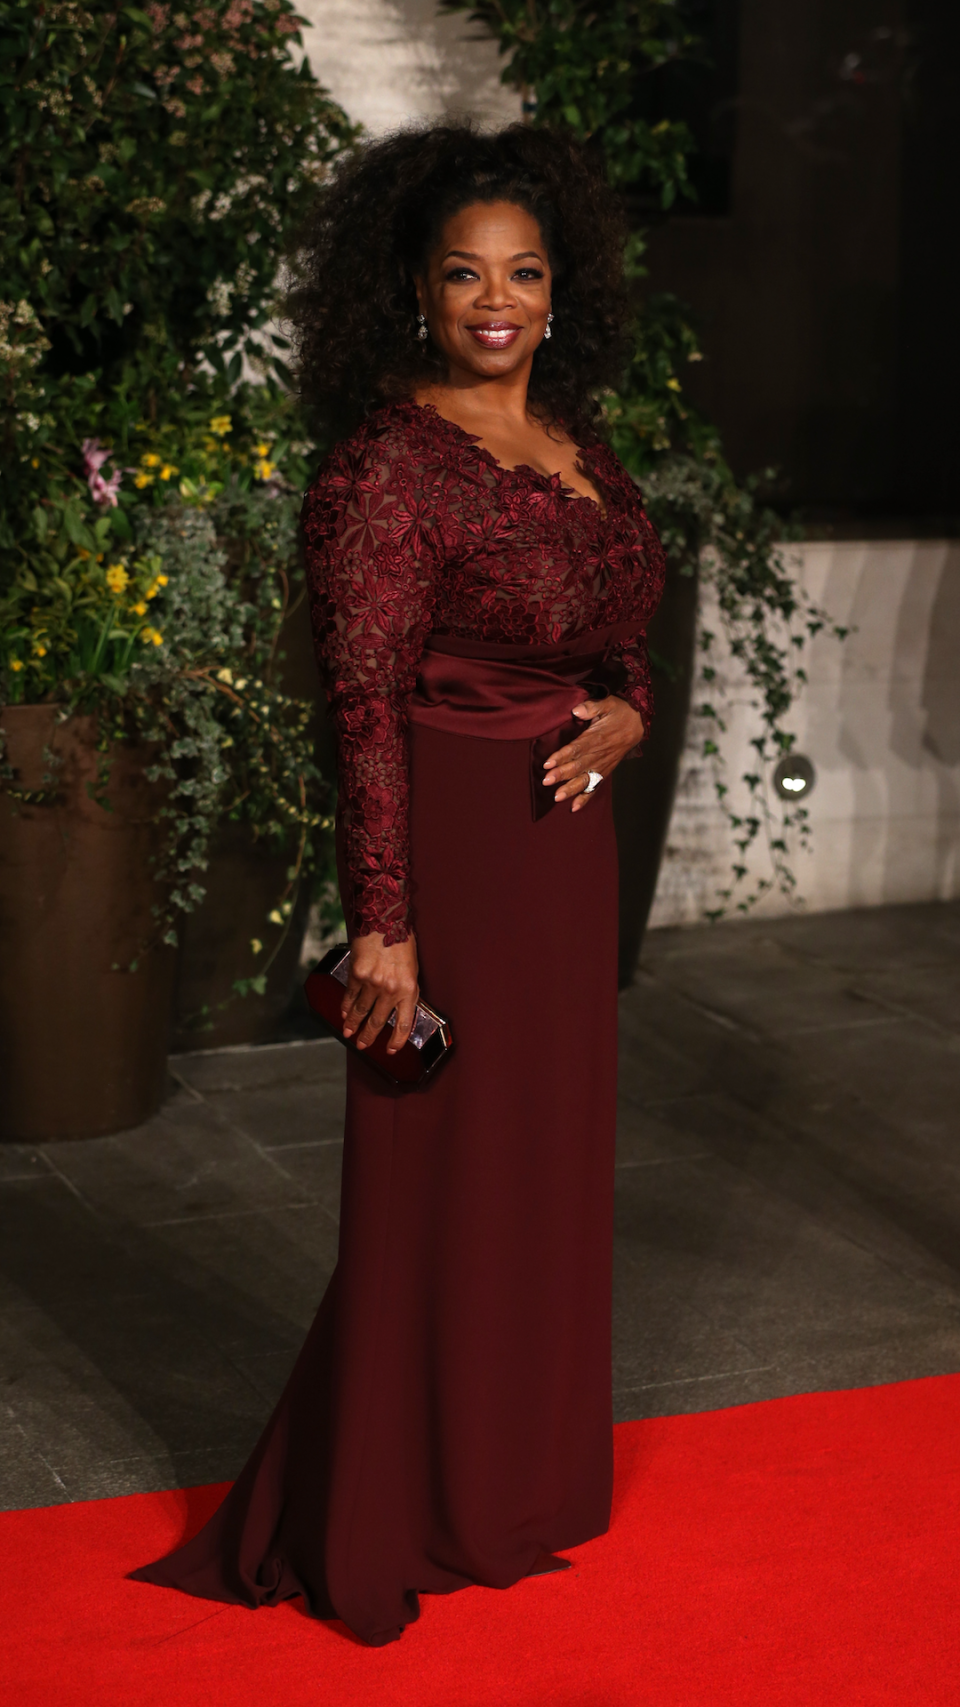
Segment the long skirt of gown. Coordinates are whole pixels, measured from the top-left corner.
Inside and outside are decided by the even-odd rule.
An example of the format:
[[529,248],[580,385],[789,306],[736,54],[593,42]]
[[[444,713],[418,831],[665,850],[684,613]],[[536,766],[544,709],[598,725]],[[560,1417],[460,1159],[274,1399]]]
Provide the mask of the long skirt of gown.
[[536,823],[530,813],[529,742],[470,738],[415,726],[411,730],[411,822],[414,916],[424,996],[452,1018],[457,1043],[452,1057],[422,1089],[397,1091],[360,1058],[349,1056],[339,1262],[287,1387],[237,1483],[206,1527],[176,1553],[134,1575],[211,1599],[257,1606],[301,1593],[314,1616],[339,1618],[371,1645],[391,1642],[418,1613],[420,1592],[446,1593],[475,1582],[505,1589],[528,1573],[541,1551],[558,1552],[602,1533],[608,1525],[612,1484],[611,1267],[616,1055],[616,859],[609,785],[577,814],[562,802]]

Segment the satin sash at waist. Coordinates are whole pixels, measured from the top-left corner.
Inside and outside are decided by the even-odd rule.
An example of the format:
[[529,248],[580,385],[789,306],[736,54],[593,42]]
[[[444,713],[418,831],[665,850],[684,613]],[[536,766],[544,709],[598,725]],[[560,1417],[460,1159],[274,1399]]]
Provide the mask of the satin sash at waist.
[[602,698],[624,686],[627,675],[621,661],[605,659],[607,648],[637,635],[638,623],[624,622],[559,642],[530,646],[489,643],[433,634],[427,642],[415,688],[408,702],[410,722],[444,732],[489,739],[530,741],[531,808],[535,819],[543,817],[555,804],[553,790],[543,786],[543,763],[550,754],[573,740],[584,724],[571,716],[574,707],[588,699]]

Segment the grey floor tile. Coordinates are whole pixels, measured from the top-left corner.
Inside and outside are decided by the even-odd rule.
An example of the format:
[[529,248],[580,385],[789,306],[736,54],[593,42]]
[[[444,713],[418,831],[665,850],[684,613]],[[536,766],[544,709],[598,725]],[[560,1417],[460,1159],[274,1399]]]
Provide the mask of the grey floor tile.
[[177,1284],[192,1301],[194,1318],[211,1341],[230,1353],[258,1353],[299,1346],[321,1300],[336,1262],[338,1233],[330,1215],[319,1204],[169,1225],[156,1230],[158,1262],[169,1282]]
[[21,1509],[67,1503],[72,1497],[65,1485],[37,1450],[29,1443],[21,1432],[9,1425],[0,1407],[0,1511]]
[[218,1444],[215,1448],[104,1462],[74,1477],[70,1498],[83,1500],[120,1497],[127,1494],[165,1491],[234,1481],[257,1437],[254,1433],[238,1442]]
[[790,1038],[790,1052],[802,1065],[853,1093],[885,1120],[895,1119],[905,1135],[950,1140],[960,1153],[960,1039],[939,1034],[920,1020],[892,1019],[882,1026],[797,1036]]
[[341,1045],[330,1038],[283,1044],[231,1049],[171,1057],[170,1071],[183,1083],[206,1095],[217,1092],[264,1088],[272,1085],[305,1082],[338,1083],[345,1077],[345,1053]]
[[894,968],[862,971],[856,981],[869,994],[887,1002],[891,1007],[925,1020],[938,1029],[957,1034],[960,1030],[960,952],[949,965],[929,964],[898,965]]
[[786,1397],[810,1391],[817,1386],[817,1373],[812,1367],[791,1373],[772,1366],[726,1375],[689,1378],[651,1386],[645,1389],[614,1392],[615,1421],[698,1413]]
[[794,1032],[866,1025],[891,1018],[890,1009],[881,996],[860,988],[846,972],[807,959],[765,934],[751,938],[748,951],[735,940],[725,939],[726,951],[694,956],[675,954],[657,965],[658,978],[709,1009],[773,1038]]
[[300,1185],[313,1201],[321,1204],[333,1221],[339,1220],[342,1155],[342,1142],[330,1141],[310,1144],[298,1143],[275,1148],[270,1152],[274,1163]]
[[46,1145],[45,1153],[53,1165],[94,1208],[126,1223],[145,1226],[273,1204],[303,1201],[303,1192],[265,1156],[247,1135],[232,1128],[205,1101],[179,1105],[173,1114],[162,1112],[144,1127],[119,1135],[78,1143]]
[[268,1409],[272,1409],[279,1399],[293,1369],[300,1348],[299,1344],[284,1350],[250,1355],[240,1354],[235,1359],[237,1366],[260,1395]]
[[655,1113],[658,1128],[675,1128],[691,1157],[714,1155],[795,1207],[840,1232],[902,1272],[955,1296],[960,1288],[960,1164],[923,1153],[907,1157],[897,1131],[878,1131],[876,1117],[854,1098],[804,1111],[799,1125],[788,1125],[744,1106],[724,1091],[629,1114],[631,1123],[640,1136]]
[[617,1133],[617,1167],[624,1168],[663,1165],[701,1155],[704,1151],[704,1142],[697,1129],[696,1107],[701,1099],[694,1097],[674,1099],[648,1107],[639,1107],[624,1096],[619,1105]]
[[665,1287],[644,1286],[644,1275],[621,1257],[615,1267],[613,1338],[613,1379],[615,1392],[637,1391],[692,1379],[717,1378],[755,1369],[762,1360],[737,1334],[721,1330],[703,1312]]
[[763,928],[772,936],[807,956],[819,958],[830,965],[860,972],[870,969],[903,968],[918,965],[955,966],[960,952],[960,902],[950,901],[855,910],[844,912],[804,915],[764,922]]
[[649,1105],[691,1095],[711,1088],[709,1065],[688,1051],[689,1040],[680,1027],[655,1029],[640,1010],[636,991],[629,991],[621,997],[620,1011],[618,1088],[621,1102]]
[[56,1300],[92,1296],[106,1300],[118,1290],[118,1267],[125,1268],[122,1252],[106,1226],[64,1179],[52,1172],[40,1178],[10,1181],[0,1186],[0,1298],[5,1302],[23,1297],[48,1304]]
[[955,963],[947,966],[923,964],[860,974],[857,980],[858,986],[870,997],[884,1002],[892,1009],[925,1021],[939,1030],[960,1034],[960,951]]
[[287,1086],[275,1085],[256,1090],[210,1093],[209,1102],[219,1116],[247,1134],[272,1154],[276,1147],[323,1142],[342,1141],[344,1125],[345,1083],[339,1078],[330,1083],[325,1081],[301,1082]]
[[847,1347],[840,1353],[828,1353],[818,1357],[816,1367],[816,1386],[818,1390],[836,1390],[960,1373],[960,1317],[954,1326],[925,1334],[915,1323],[908,1333],[899,1337],[887,1336],[854,1348]]
[[951,1331],[960,1321],[960,1300],[905,1274],[761,1185],[731,1172],[724,1163],[690,1162],[678,1167],[623,1175],[618,1178],[617,1209],[618,1238],[636,1267],[638,1289],[655,1282],[683,1305],[706,1317],[716,1332],[733,1336],[756,1353],[756,1363],[813,1360],[888,1338],[902,1338],[912,1326],[921,1333]]

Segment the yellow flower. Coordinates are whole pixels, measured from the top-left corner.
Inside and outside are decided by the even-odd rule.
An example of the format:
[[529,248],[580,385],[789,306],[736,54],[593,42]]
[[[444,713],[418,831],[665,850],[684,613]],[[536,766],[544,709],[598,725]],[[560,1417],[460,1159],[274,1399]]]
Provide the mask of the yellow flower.
[[258,938],[251,938],[250,945],[252,952],[256,955],[262,951],[263,944]]
[[139,637],[142,643],[147,644],[151,643],[156,646],[163,644],[163,637],[157,629],[153,627],[147,626],[141,632]]
[[230,667],[223,667],[217,673],[217,679],[229,685],[233,683],[233,675]]
[[157,453],[147,452],[141,458],[141,466],[148,468],[159,467],[163,459]]
[[35,457],[31,459],[31,465],[34,469],[39,468],[40,464],[38,458]]
[[682,389],[679,381],[675,377],[671,377],[666,383],[668,389],[675,391],[679,391]]
[[260,458],[268,458],[270,453],[271,447],[270,442],[259,442],[253,446],[254,454]]
[[270,479],[274,471],[274,464],[264,458],[256,462],[254,466],[254,471],[256,478],[264,481]]
[[36,657],[41,658],[45,657],[47,653],[47,647],[41,643],[37,643],[34,647],[34,653]]
[[108,567],[105,577],[107,585],[111,592],[118,596],[124,592],[129,580],[129,576],[125,567],[121,564],[113,564]]
[[211,419],[210,424],[210,430],[215,434],[222,437],[232,431],[232,421],[230,415],[219,415]]
[[87,549],[77,547],[77,555],[80,559],[85,561],[89,560],[91,554]]
[[169,582],[169,576],[163,573],[161,573],[156,576],[156,584],[161,587],[166,586]]
[[160,589],[169,583],[169,577],[164,574],[158,574],[145,591],[145,596],[149,601],[156,597]]
[[24,668],[22,661],[18,659],[11,659],[9,667],[14,672],[18,672]]
[[268,915],[268,921],[277,925],[282,925],[284,922],[282,914],[278,909],[273,909]]
[[153,476],[142,471],[136,474],[134,481],[135,486],[139,489],[143,489],[153,483]]
[[147,610],[147,605],[142,599],[131,607],[133,614],[140,616],[146,615]]
[[168,480],[179,472],[177,467],[166,462],[159,470],[161,480]]

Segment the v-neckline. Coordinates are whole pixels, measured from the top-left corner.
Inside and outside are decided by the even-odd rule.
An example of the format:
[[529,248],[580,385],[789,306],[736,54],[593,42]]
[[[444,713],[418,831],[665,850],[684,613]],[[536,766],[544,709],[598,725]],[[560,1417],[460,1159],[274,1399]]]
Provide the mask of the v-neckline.
[[[471,433],[445,415],[433,403],[420,403],[410,398],[413,407],[432,414],[449,429],[473,447],[479,456],[483,459],[501,475],[522,473],[553,486],[555,482],[558,492],[569,502],[580,502],[588,504],[602,520],[607,518],[608,508],[600,495],[595,499],[569,485],[558,471],[548,473],[526,463],[511,465],[503,464],[481,441],[479,435]],[[580,461],[584,448],[577,445],[577,462],[585,476],[589,478]]]

